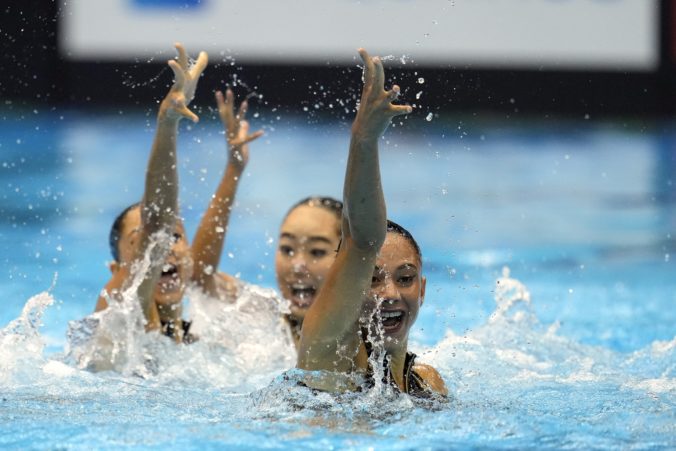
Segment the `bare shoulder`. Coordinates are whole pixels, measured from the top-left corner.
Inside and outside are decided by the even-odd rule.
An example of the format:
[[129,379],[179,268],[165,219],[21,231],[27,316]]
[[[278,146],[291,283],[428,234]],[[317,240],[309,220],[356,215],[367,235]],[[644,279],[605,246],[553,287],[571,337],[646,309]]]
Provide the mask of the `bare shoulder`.
[[423,381],[428,388],[435,392],[444,396],[448,396],[448,390],[443,379],[437,370],[431,366],[426,364],[415,364],[412,369]]
[[239,284],[236,278],[228,274],[219,271],[215,279],[216,289],[216,294],[219,299],[230,303],[234,303],[239,295]]
[[94,312],[105,310],[108,306],[109,299],[119,299],[120,289],[121,291],[129,276],[129,270],[127,265],[115,270],[99,295]]

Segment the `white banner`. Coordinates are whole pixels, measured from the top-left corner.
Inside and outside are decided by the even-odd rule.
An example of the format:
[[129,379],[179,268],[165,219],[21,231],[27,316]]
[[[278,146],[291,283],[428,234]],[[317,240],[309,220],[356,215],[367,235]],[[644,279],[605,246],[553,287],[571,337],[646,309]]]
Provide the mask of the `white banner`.
[[70,59],[129,60],[165,59],[174,56],[172,42],[182,41],[189,51],[207,50],[213,61],[231,56],[241,63],[350,63],[356,56],[355,48],[363,46],[373,54],[390,55],[399,63],[413,62],[424,66],[461,67],[633,70],[651,70],[657,66],[659,55],[659,0],[297,0],[67,0],[62,3],[60,43],[61,53]]

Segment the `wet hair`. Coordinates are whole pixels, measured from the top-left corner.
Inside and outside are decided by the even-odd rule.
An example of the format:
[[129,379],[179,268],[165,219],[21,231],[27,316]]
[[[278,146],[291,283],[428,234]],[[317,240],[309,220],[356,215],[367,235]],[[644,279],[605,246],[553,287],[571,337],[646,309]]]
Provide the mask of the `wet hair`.
[[285,220],[292,211],[298,207],[305,205],[313,207],[321,207],[333,213],[338,219],[342,218],[343,203],[340,201],[334,198],[326,196],[310,196],[299,201],[288,210],[285,216]]
[[[402,226],[388,219],[387,221],[386,230],[387,233],[394,233],[398,234],[406,239],[410,243],[419,259],[422,266],[422,255],[421,250],[418,244],[410,232]],[[338,249],[340,249],[342,242],[342,236],[339,242]]]
[[414,249],[421,263],[422,263],[422,255],[421,250],[418,244],[410,232],[402,226],[388,219],[387,222],[387,232],[395,233],[400,235],[406,239],[410,243]]
[[337,220],[337,224],[336,232],[339,237],[341,236],[343,203],[340,201],[334,198],[326,196],[310,196],[299,201],[289,209],[284,217],[284,221],[290,215],[292,211],[301,206],[320,207],[334,214]]
[[120,262],[119,247],[119,241],[121,237],[122,227],[125,218],[128,213],[135,208],[139,207],[142,203],[140,201],[129,206],[122,211],[115,219],[111,228],[109,235],[109,244],[111,253],[113,258],[116,262]]

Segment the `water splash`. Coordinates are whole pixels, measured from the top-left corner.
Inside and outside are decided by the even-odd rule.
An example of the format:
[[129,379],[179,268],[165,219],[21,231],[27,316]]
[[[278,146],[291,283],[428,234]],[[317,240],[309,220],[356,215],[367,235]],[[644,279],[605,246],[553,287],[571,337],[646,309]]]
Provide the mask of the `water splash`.
[[507,318],[507,314],[511,314],[511,318],[515,321],[520,321],[525,320],[527,316],[532,316],[532,312],[530,312],[530,293],[525,285],[518,280],[510,278],[510,269],[505,266],[502,270],[502,276],[496,280],[494,299],[497,305],[497,308],[490,318],[488,323],[493,323]]
[[13,382],[21,382],[29,384],[35,379],[35,369],[41,367],[44,363],[43,352],[45,345],[44,340],[38,331],[42,324],[42,318],[46,309],[54,303],[54,299],[49,292],[45,291],[30,298],[25,304],[19,317],[11,322],[4,328],[0,330],[0,384],[5,386]]
[[141,258],[133,263],[131,272],[134,276],[127,287],[122,290],[116,298],[104,292],[108,306],[105,310],[93,314],[81,320],[69,322],[68,341],[65,351],[65,360],[79,368],[91,371],[116,371],[126,375],[137,375],[143,377],[148,377],[157,371],[157,362],[153,355],[162,355],[149,352],[149,347],[153,346],[155,333],[145,334],[145,321],[137,293],[140,286],[154,262],[162,262],[169,249],[171,238],[167,232],[159,231],[151,237],[148,247]]
[[[487,323],[462,335],[449,331],[439,344],[427,350],[421,357],[441,371],[456,402],[455,409],[473,423],[479,421],[485,424],[487,437],[532,437],[532,428],[538,428],[540,437],[550,436],[551,443],[567,443],[590,446],[589,435],[580,434],[580,424],[585,424],[591,430],[603,429],[626,432],[634,440],[664,444],[673,431],[665,412],[672,408],[676,391],[675,364],[676,340],[657,342],[628,356],[602,347],[586,345],[561,335],[558,322],[548,325],[541,324],[531,309],[531,294],[524,284],[510,277],[509,269],[505,268],[502,277],[496,282],[495,299],[497,307]],[[596,443],[600,447],[618,446],[624,438],[614,437],[604,444]],[[628,411],[641,412],[641,421]]]
[[238,296],[236,302],[232,303],[210,298],[197,289],[189,290],[188,295],[190,299],[189,316],[193,322],[192,330],[198,335],[201,343],[206,344],[213,350],[218,348],[221,355],[214,372],[222,372],[219,366],[227,362],[230,366],[221,383],[233,387],[240,384],[240,389],[251,390],[263,386],[279,373],[294,366],[296,361],[296,353],[290,331],[283,318],[289,311],[287,302],[282,299],[272,290],[240,282],[238,288]]
[[[558,323],[542,324],[531,309],[533,301],[527,286],[504,271],[495,288],[496,311],[485,324],[460,336],[449,330],[441,342],[421,353],[420,360],[436,366],[448,384],[452,398],[450,403],[424,407],[406,395],[397,395],[384,386],[359,393],[331,394],[314,391],[300,385],[307,375],[295,369],[279,375],[293,363],[293,351],[283,355],[278,322],[285,305],[270,291],[244,285],[241,299],[229,305],[191,294],[191,311],[201,340],[192,345],[178,345],[157,334],[145,334],[140,326],[134,352],[143,358],[135,363],[123,363],[119,372],[92,373],[78,369],[88,365],[44,357],[39,327],[44,311],[54,301],[48,293],[42,293],[28,300],[21,316],[0,331],[0,380],[7,409],[0,409],[0,421],[38,422],[55,426],[63,416],[64,424],[59,427],[67,433],[100,422],[127,430],[128,443],[147,444],[147,428],[160,431],[174,441],[176,424],[225,437],[218,443],[283,445],[291,443],[315,447],[325,439],[348,446],[363,442],[385,447],[398,443],[404,448],[437,439],[439,443],[492,444],[513,448],[534,447],[620,448],[631,442],[647,448],[673,446],[673,409],[676,392],[676,339],[655,342],[629,355],[585,344],[563,335]],[[89,330],[126,325],[137,313],[118,306],[85,319],[75,337],[91,338]],[[105,435],[98,444],[115,443],[115,436]],[[173,417],[172,427],[165,426],[167,417]],[[156,437],[152,443],[167,443]]]

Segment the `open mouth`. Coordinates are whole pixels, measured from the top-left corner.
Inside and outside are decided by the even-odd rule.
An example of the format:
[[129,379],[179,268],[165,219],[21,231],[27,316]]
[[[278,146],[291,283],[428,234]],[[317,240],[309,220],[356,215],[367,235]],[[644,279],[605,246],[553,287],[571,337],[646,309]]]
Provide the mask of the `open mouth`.
[[164,290],[173,290],[178,288],[180,280],[178,268],[176,265],[167,263],[163,266],[162,271],[160,277],[160,284]]
[[397,332],[401,327],[403,323],[405,313],[400,310],[382,310],[379,315],[382,326],[385,333],[390,333]]
[[291,287],[291,293],[292,297],[291,301],[295,304],[300,307],[309,307],[313,301],[317,291],[315,287],[310,285],[297,284],[293,284]]

